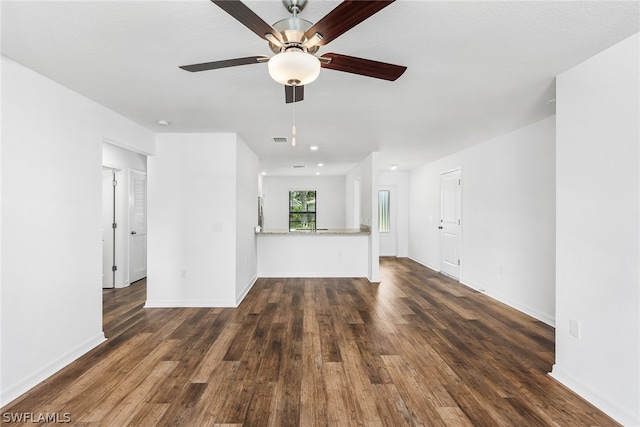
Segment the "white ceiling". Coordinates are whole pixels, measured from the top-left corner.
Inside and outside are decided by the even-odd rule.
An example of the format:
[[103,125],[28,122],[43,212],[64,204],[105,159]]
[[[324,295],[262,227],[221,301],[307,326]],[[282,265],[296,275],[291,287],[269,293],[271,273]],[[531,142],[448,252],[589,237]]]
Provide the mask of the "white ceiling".
[[[397,1],[322,48],[319,53],[333,52],[407,66],[407,72],[394,83],[325,69],[317,80],[305,87],[305,101],[296,104],[298,147],[272,142],[273,136],[291,137],[292,105],[284,103],[284,89],[269,78],[265,63],[190,74],[177,66],[270,53],[267,43],[208,0],[164,1],[2,1],[2,54],[157,132],[236,132],[258,154],[262,170],[272,174],[342,174],[372,151],[380,151],[381,169],[394,164],[406,170],[554,114],[555,76],[640,30],[638,1]],[[279,0],[245,1],[269,25],[289,16]],[[311,0],[299,17],[316,22],[340,3],[332,0]],[[158,126],[157,120],[169,120],[170,127]],[[306,168],[293,170],[293,164],[307,164]],[[308,149],[312,144],[320,147],[316,153]]]

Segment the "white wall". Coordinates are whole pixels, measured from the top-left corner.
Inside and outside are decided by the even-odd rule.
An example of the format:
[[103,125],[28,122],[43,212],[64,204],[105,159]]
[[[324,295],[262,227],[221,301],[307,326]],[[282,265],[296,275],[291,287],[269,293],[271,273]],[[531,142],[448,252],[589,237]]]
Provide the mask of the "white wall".
[[[552,375],[625,425],[640,426],[640,206],[640,156],[639,35],[638,33],[557,77],[557,243],[556,362]],[[570,320],[580,322],[579,338],[570,334]]]
[[[250,252],[255,252],[255,239],[250,240],[242,230],[247,227],[247,233],[253,233],[253,228],[257,223],[257,158],[233,133],[221,134],[157,134],[156,155],[148,158],[148,254],[147,307],[210,306],[237,306],[237,288],[247,288],[246,278],[255,275],[256,263]],[[238,283],[237,273],[240,267],[244,268],[245,264],[248,269]],[[243,252],[243,259],[237,261],[239,247]],[[238,218],[238,208],[243,208],[243,214]],[[240,186],[246,194],[237,195]],[[244,216],[245,209],[252,211]]]
[[148,152],[153,152],[153,136],[150,132],[68,89],[2,56],[2,206],[1,367],[1,406],[7,403],[103,341],[102,322],[102,282],[101,207],[102,143],[104,137],[122,141]]
[[408,251],[409,215],[409,173],[406,171],[379,171],[379,187],[391,187],[395,193],[396,205],[396,214],[392,221],[395,221],[397,238],[397,257],[408,257]]
[[[116,222],[118,226],[116,230],[116,254],[115,265],[118,267],[115,273],[115,286],[119,288],[128,286],[130,284],[129,275],[129,223],[130,219],[129,210],[129,191],[130,183],[129,176],[131,170],[146,172],[146,168],[147,158],[145,154],[137,153],[110,143],[104,142],[102,145],[102,165],[115,171],[118,184],[115,188],[116,194]],[[110,233],[111,230],[104,230]]]
[[236,304],[238,306],[257,278],[257,252],[255,230],[258,220],[257,206],[259,193],[258,176],[259,163],[256,155],[241,139],[237,138],[236,145],[236,265]]
[[462,171],[462,207],[461,282],[473,288],[484,290],[487,294],[553,326],[555,312],[555,119],[551,117],[416,169],[410,171],[409,257],[435,270],[440,271],[439,223],[440,215],[440,173],[460,166]]
[[[369,263],[368,279],[373,282],[380,282],[379,261],[379,234],[377,224],[377,208],[379,181],[379,152],[373,152],[355,166],[345,177],[345,216],[347,220],[347,227],[351,228],[355,227],[358,228],[362,225],[369,227],[371,232],[369,238],[369,251],[368,255]],[[359,197],[360,204],[358,207],[354,206],[354,184],[357,180],[360,194]],[[360,224],[353,224],[353,214],[354,210],[360,212]]]
[[345,181],[343,176],[267,176],[262,176],[262,184],[264,199],[264,228],[274,230],[278,229],[283,230],[289,229],[289,190],[317,190],[317,201],[316,228],[345,228]]
[[369,241],[369,235],[354,234],[350,235],[330,234],[324,234],[316,233],[271,234],[262,234],[257,236],[258,254],[258,273],[260,277],[367,277],[369,269],[368,247]]

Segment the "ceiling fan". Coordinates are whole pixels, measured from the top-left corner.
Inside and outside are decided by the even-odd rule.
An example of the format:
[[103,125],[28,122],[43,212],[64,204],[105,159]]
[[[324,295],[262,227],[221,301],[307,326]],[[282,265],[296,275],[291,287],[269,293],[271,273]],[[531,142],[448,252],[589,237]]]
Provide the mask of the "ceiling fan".
[[308,0],[281,0],[285,7],[293,16],[269,25],[239,0],[210,0],[215,4],[259,36],[269,42],[269,46],[276,55],[270,58],[264,55],[245,57],[183,66],[179,68],[193,72],[268,62],[270,76],[285,87],[285,103],[297,102],[304,99],[304,85],[310,83],[318,77],[321,68],[331,69],[385,80],[394,81],[404,73],[407,67],[334,53],[326,53],[318,57],[314,55],[321,46],[325,45],[396,0],[345,0],[315,24],[297,16],[305,7]]

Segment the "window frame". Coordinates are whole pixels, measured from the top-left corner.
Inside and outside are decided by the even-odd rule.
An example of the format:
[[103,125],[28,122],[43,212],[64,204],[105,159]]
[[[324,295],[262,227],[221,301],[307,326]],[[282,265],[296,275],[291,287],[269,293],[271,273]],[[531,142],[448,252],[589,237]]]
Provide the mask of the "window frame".
[[[317,220],[317,190],[313,189],[307,189],[303,190],[295,189],[290,189],[289,192],[288,202],[289,206],[288,208],[289,218],[288,223],[289,227],[289,231],[296,231],[313,230],[316,228]],[[292,211],[293,205],[293,195],[296,193],[313,193],[313,210],[296,211]],[[306,222],[292,221],[294,215],[300,215],[305,216]],[[297,224],[307,224],[303,226],[297,226]]]

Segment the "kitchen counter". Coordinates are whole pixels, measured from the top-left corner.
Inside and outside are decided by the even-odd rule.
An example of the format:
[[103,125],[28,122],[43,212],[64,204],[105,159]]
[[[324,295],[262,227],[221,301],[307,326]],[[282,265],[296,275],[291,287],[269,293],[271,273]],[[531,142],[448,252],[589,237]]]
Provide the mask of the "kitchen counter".
[[257,235],[369,235],[370,231],[366,229],[357,229],[327,229],[305,230],[298,230],[292,231],[284,229],[265,230],[257,231],[256,232]]
[[257,251],[258,277],[367,277],[369,269],[369,249],[370,231],[366,229],[326,229],[290,231],[285,229],[255,231],[256,237]]

